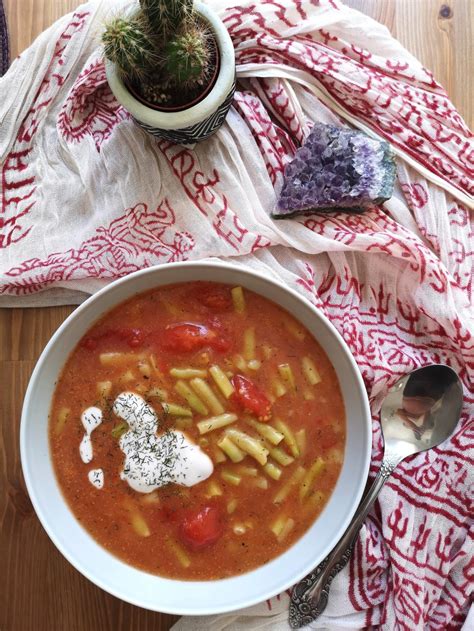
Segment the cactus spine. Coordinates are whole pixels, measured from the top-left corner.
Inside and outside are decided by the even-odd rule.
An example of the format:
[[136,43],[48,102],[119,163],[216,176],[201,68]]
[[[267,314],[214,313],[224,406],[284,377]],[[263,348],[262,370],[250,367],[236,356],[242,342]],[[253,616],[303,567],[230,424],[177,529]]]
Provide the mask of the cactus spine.
[[193,0],[140,0],[140,4],[142,11],[145,16],[153,33],[159,35],[166,37],[177,32],[185,21],[192,15],[193,5]]
[[181,85],[186,88],[191,88],[198,85],[203,85],[208,72],[209,58],[208,44],[209,34],[196,27],[187,32],[177,35],[169,42],[165,48],[165,59],[164,63],[166,72],[173,84],[177,86]]
[[143,79],[156,61],[157,54],[151,38],[143,27],[143,22],[140,18],[128,19],[117,17],[109,22],[102,37],[105,56],[111,61],[116,64],[122,75],[131,79]]

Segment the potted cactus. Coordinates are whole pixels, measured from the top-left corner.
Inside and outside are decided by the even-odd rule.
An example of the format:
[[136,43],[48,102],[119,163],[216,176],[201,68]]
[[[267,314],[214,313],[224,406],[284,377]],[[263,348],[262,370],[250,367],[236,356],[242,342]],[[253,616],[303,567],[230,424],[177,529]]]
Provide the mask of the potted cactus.
[[206,139],[221,126],[230,107],[235,89],[235,63],[233,46],[228,32],[216,14],[205,4],[191,0],[139,0],[126,14],[112,17],[106,25],[102,38],[108,83],[116,98],[143,128],[154,135],[184,144],[194,143]]

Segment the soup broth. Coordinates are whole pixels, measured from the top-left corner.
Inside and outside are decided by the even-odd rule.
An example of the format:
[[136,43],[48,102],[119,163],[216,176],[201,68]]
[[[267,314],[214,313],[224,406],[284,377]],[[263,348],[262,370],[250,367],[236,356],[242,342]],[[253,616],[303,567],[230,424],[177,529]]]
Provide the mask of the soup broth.
[[245,289],[213,283],[194,282],[162,287],[135,296],[111,310],[88,331],[69,357],[57,385],[52,405],[49,430],[52,458],[59,485],[75,517],[102,546],[127,563],[154,574],[178,579],[212,580],[248,572],[283,553],[310,527],[329,499],[342,467],[345,438],[345,413],[338,381],[330,361],[310,333],[283,309],[263,297]]

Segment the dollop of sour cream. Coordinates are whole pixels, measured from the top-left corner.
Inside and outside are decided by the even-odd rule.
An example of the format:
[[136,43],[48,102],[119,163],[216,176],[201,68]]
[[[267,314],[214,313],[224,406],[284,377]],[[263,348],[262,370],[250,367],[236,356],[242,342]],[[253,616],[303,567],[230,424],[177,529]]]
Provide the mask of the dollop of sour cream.
[[120,447],[126,456],[121,476],[136,492],[147,493],[170,483],[176,483],[183,486],[192,486],[208,478],[213,473],[213,464],[210,458],[182,432],[175,430],[170,430],[157,437],[158,419],[156,413],[139,394],[125,391],[116,397],[112,411],[129,425],[129,429],[120,439]]
[[81,414],[81,421],[86,433],[83,437],[80,444],[79,449],[81,460],[86,464],[92,461],[93,457],[93,448],[91,438],[92,433],[102,422],[102,411],[96,407],[89,407]]
[[98,489],[102,489],[104,485],[104,474],[103,470],[99,468],[100,469],[93,469],[88,472],[88,478],[91,484],[97,488]]

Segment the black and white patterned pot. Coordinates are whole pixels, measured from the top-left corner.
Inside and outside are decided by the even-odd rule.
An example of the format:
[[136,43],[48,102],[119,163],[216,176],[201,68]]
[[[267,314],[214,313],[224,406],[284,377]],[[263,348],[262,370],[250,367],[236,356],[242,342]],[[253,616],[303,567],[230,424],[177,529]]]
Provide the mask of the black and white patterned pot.
[[133,96],[124,84],[116,71],[115,65],[106,60],[106,74],[109,85],[116,98],[133,117],[138,124],[148,132],[152,134],[180,144],[192,144],[204,140],[216,132],[223,123],[232,103],[235,90],[235,58],[233,45],[230,37],[224,25],[213,10],[203,3],[196,1],[194,7],[204,20],[208,22],[214,33],[219,50],[220,66],[218,75],[214,85],[208,94],[201,101],[187,109],[176,112],[164,112],[148,107]]
[[218,108],[207,118],[202,121],[188,127],[172,130],[168,130],[148,125],[138,120],[138,124],[151,134],[179,144],[192,144],[207,139],[221,127],[229,110],[233,100],[236,85],[235,80],[226,98]]

